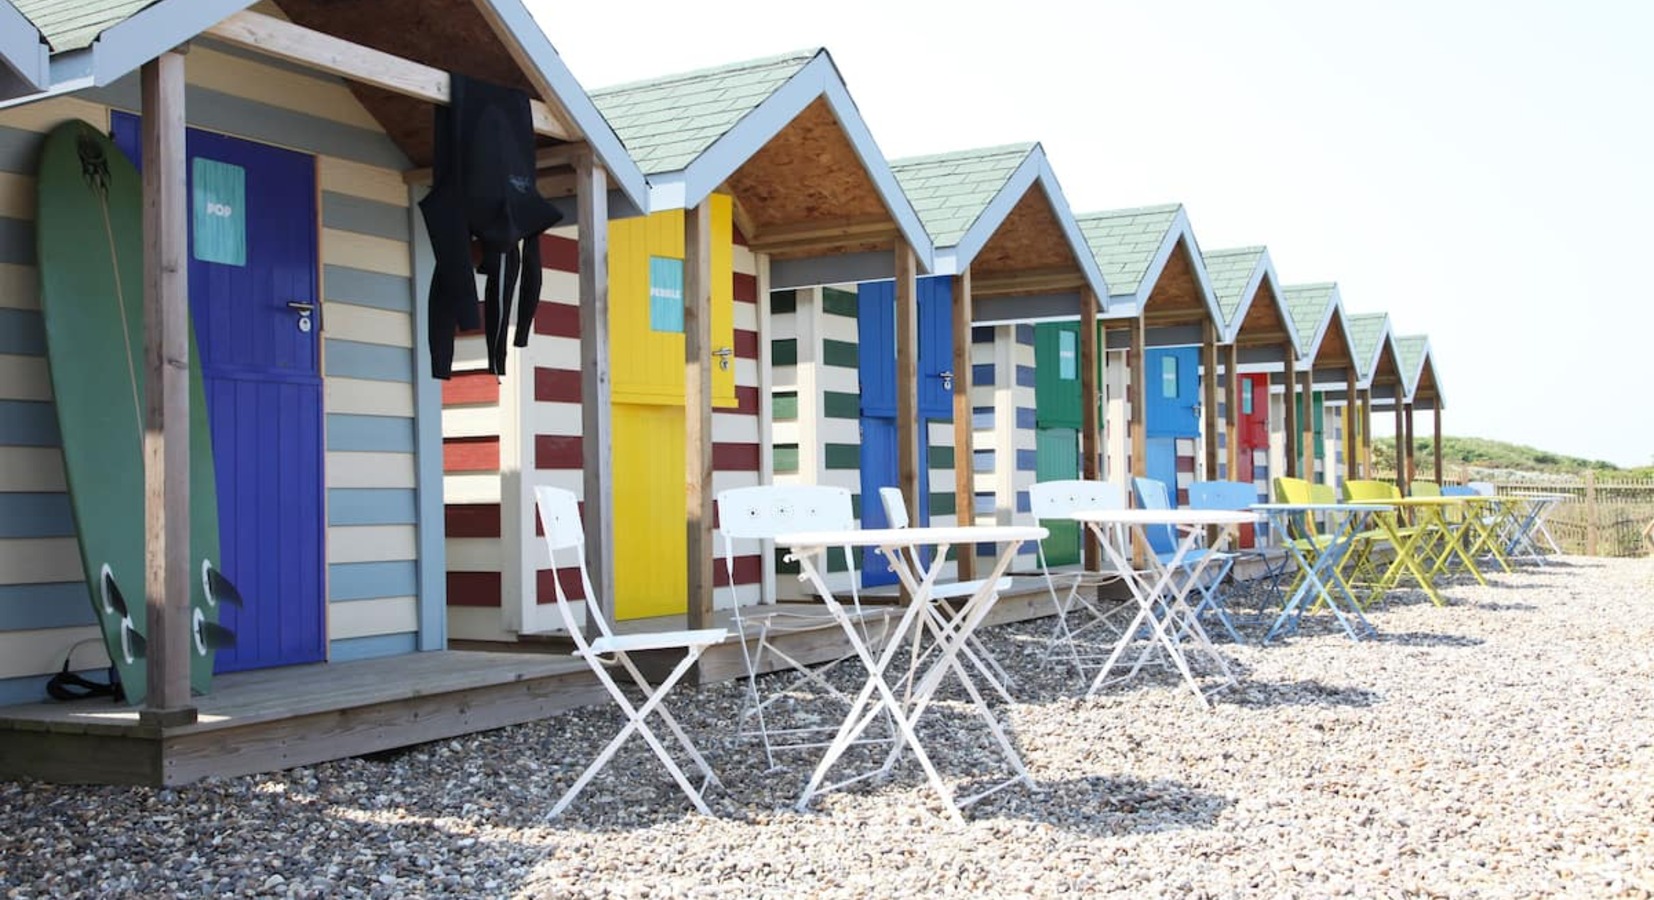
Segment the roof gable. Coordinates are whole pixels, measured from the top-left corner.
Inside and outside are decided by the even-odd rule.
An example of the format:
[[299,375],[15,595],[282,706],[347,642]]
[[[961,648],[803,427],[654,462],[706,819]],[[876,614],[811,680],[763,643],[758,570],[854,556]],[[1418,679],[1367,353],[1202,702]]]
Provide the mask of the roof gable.
[[1085,214],[1075,217],[1114,296],[1137,294],[1182,208],[1180,204],[1161,205]]
[[646,175],[683,170],[813,60],[823,53],[820,49],[803,51],[603,88],[590,92],[593,101]]
[[1017,170],[1038,145],[1033,143],[1020,144],[907,158],[891,161],[891,168],[937,247],[956,247]]
[[1237,320],[1255,291],[1256,278],[1266,255],[1265,247],[1255,246],[1207,252],[1202,254],[1209,281],[1226,325]]
[[1301,356],[1313,356],[1318,346],[1338,301],[1337,287],[1334,282],[1300,285],[1283,286],[1281,293],[1299,349]]
[[1368,383],[1372,376],[1389,329],[1388,315],[1384,313],[1347,315],[1346,324],[1350,337],[1352,353],[1359,381]]

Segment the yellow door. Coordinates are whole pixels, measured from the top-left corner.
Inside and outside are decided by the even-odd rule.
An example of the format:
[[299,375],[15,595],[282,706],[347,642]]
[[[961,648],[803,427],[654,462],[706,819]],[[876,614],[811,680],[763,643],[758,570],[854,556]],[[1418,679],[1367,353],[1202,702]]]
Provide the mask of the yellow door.
[[[687,606],[683,303],[682,296],[683,213],[675,211],[611,223],[609,248],[613,470],[615,569],[613,581],[615,618],[629,619],[685,613]],[[733,281],[730,202],[726,196],[712,197],[712,340],[714,349],[733,346]],[[727,368],[720,362],[713,363],[714,406],[735,406],[735,361],[730,353]]]

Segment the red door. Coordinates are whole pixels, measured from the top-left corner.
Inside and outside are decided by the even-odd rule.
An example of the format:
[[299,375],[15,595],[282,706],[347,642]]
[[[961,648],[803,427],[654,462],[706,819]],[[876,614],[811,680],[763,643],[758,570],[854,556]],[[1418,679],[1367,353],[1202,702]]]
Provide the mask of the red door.
[[[1269,440],[1269,377],[1265,374],[1241,375],[1240,395],[1241,407],[1237,425],[1237,469],[1233,480],[1254,484],[1260,481],[1267,485],[1269,478],[1267,467]],[[1242,547],[1253,547],[1255,538],[1252,526],[1243,526],[1239,538]],[[1261,489],[1259,495],[1261,501],[1268,501],[1267,490]],[[1261,468],[1257,464],[1260,459],[1265,462]]]

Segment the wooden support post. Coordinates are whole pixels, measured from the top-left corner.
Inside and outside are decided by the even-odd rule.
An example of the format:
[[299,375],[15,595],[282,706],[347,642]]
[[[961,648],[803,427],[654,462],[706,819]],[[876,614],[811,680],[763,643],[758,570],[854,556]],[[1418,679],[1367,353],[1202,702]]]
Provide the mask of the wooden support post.
[[1360,400],[1361,470],[1361,477],[1370,479],[1372,475],[1372,435],[1371,431],[1372,413],[1371,406],[1372,392],[1370,387],[1360,392]]
[[[1087,286],[1080,291],[1079,364],[1081,387],[1081,477],[1086,480],[1099,480],[1099,360],[1098,301],[1093,291]],[[1101,569],[1101,547],[1082,533],[1082,567],[1089,572]]]
[[1227,480],[1238,481],[1239,464],[1238,420],[1243,408],[1242,395],[1243,380],[1238,370],[1238,344],[1231,343],[1227,346],[1223,366],[1227,391],[1226,406],[1227,413],[1224,422],[1226,450],[1225,457]]
[[147,694],[140,718],[146,723],[164,727],[193,723],[197,718],[190,691],[191,622],[190,503],[190,461],[189,330],[185,129],[185,66],[183,54],[169,50],[141,67],[143,174],[145,397],[144,469],[145,491],[145,583],[147,626]]
[[[1203,376],[1202,380],[1203,446],[1204,480],[1217,480],[1219,455],[1218,370],[1217,330],[1212,320],[1203,321],[1203,336],[1201,350]],[[1176,495],[1176,485],[1171,486],[1174,499]]]
[[1314,465],[1316,452],[1314,426],[1315,414],[1315,397],[1313,385],[1313,363],[1302,372],[1302,382],[1301,389],[1304,408],[1300,423],[1303,478],[1313,483],[1315,470]]
[[1414,440],[1415,436],[1413,411],[1413,404],[1409,403],[1405,405],[1405,465],[1401,468],[1399,477],[1403,480],[1402,492],[1404,496],[1410,496],[1411,484],[1416,477]]
[[685,429],[686,495],[687,504],[688,628],[693,629],[711,627],[713,610],[713,526],[711,394],[712,369],[711,308],[711,202],[705,201],[684,212],[685,259],[684,263]]
[[1357,459],[1358,449],[1356,409],[1357,375],[1354,365],[1345,368],[1345,404],[1343,412],[1344,422],[1343,449],[1345,472],[1344,477],[1346,481],[1358,477],[1358,468]]
[[1439,400],[1432,403],[1433,419],[1433,469],[1434,479],[1438,485],[1442,485],[1443,473],[1442,418]]
[[[612,619],[614,560],[614,517],[612,455],[612,423],[608,286],[608,183],[606,170],[588,153],[576,160],[576,197],[578,252],[578,314],[580,331],[583,515],[586,563],[598,597],[587,599]],[[595,620],[588,618],[588,633],[595,634]]]
[[[961,525],[975,525],[975,503],[972,386],[972,309],[973,305],[971,272],[968,266],[953,279],[952,335],[953,343],[952,369],[953,373],[954,455],[956,521]],[[957,547],[957,572],[961,581],[975,578],[975,546]]]
[[1301,436],[1299,432],[1296,394],[1297,384],[1292,347],[1288,344],[1284,346],[1284,368],[1283,377],[1284,399],[1284,423],[1285,463],[1286,475],[1290,477],[1303,477],[1299,471],[1299,463],[1301,456],[1298,450]]
[[1394,417],[1394,463],[1395,479],[1398,487],[1405,496],[1406,490],[1405,468],[1406,464],[1406,440],[1405,407],[1401,388],[1397,385],[1393,409]]
[[[1129,371],[1130,385],[1129,394],[1131,406],[1130,417],[1131,463],[1130,470],[1133,478],[1146,476],[1146,419],[1148,374],[1146,370],[1146,330],[1144,316],[1140,313],[1132,322]],[[1141,570],[1146,563],[1148,547],[1134,532],[1133,551],[1134,566]],[[1126,487],[1128,497],[1135,497],[1129,479]]]
[[[920,491],[928,487],[919,483],[918,451],[921,442],[917,398],[917,344],[916,259],[912,248],[904,240],[898,240],[895,249],[895,285],[894,296],[896,324],[897,450],[898,485],[907,504],[910,523],[916,526],[929,524],[920,518]],[[863,503],[877,503],[879,498],[863,496]],[[910,598],[904,588],[902,595],[904,605]]]

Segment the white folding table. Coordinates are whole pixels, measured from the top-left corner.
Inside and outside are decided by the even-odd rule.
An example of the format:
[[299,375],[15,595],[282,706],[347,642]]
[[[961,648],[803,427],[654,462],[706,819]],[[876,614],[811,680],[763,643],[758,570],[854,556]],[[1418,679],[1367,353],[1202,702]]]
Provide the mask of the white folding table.
[[[963,526],[806,532],[778,535],[775,542],[800,563],[800,577],[813,583],[867,671],[867,678],[844,722],[813,773],[797,806],[802,812],[815,795],[873,777],[888,775],[906,748],[911,750],[951,818],[962,821],[959,809],[1015,783],[1035,784],[1005,731],[971,679],[971,668],[959,662],[968,640],[987,615],[998,596],[998,585],[1023,541],[1045,539],[1048,529],[1035,526]],[[1014,776],[970,797],[959,799],[942,779],[918,737],[916,725],[949,672],[955,675],[972,701],[976,713],[987,724]],[[875,547],[884,557],[913,598],[876,658],[844,607],[835,598],[824,577],[826,550],[841,547]],[[991,572],[981,581],[976,591],[949,616],[933,604],[933,591],[952,545],[973,553],[977,543],[1000,543],[1001,551]],[[881,714],[887,713],[897,733],[892,749],[879,769],[825,785],[826,776],[844,753]],[[891,668],[904,640],[920,641],[923,630],[935,642],[928,652],[904,654],[914,669],[892,679]],[[918,571],[919,553],[909,551],[922,547],[934,548],[930,564]],[[908,688],[900,697],[894,687],[905,681]]]
[[[1184,509],[1111,509],[1076,512],[1071,516],[1090,530],[1122,575],[1138,606],[1137,614],[1118,639],[1108,659],[1091,684],[1087,696],[1095,695],[1104,685],[1136,677],[1157,644],[1161,648],[1203,705],[1211,705],[1195,676],[1181,645],[1185,636],[1192,639],[1194,647],[1215,662],[1226,688],[1237,682],[1224,657],[1217,651],[1186,598],[1217,553],[1236,535],[1241,525],[1258,523],[1259,515],[1247,511]],[[1186,530],[1173,554],[1163,562],[1153,552],[1146,554],[1148,568],[1139,572],[1126,555],[1134,532],[1144,547],[1150,546],[1143,529],[1152,526],[1169,526]],[[1152,630],[1152,640],[1143,648],[1126,676],[1108,678],[1145,624]],[[1217,530],[1216,538],[1191,568],[1183,565],[1208,526]]]

